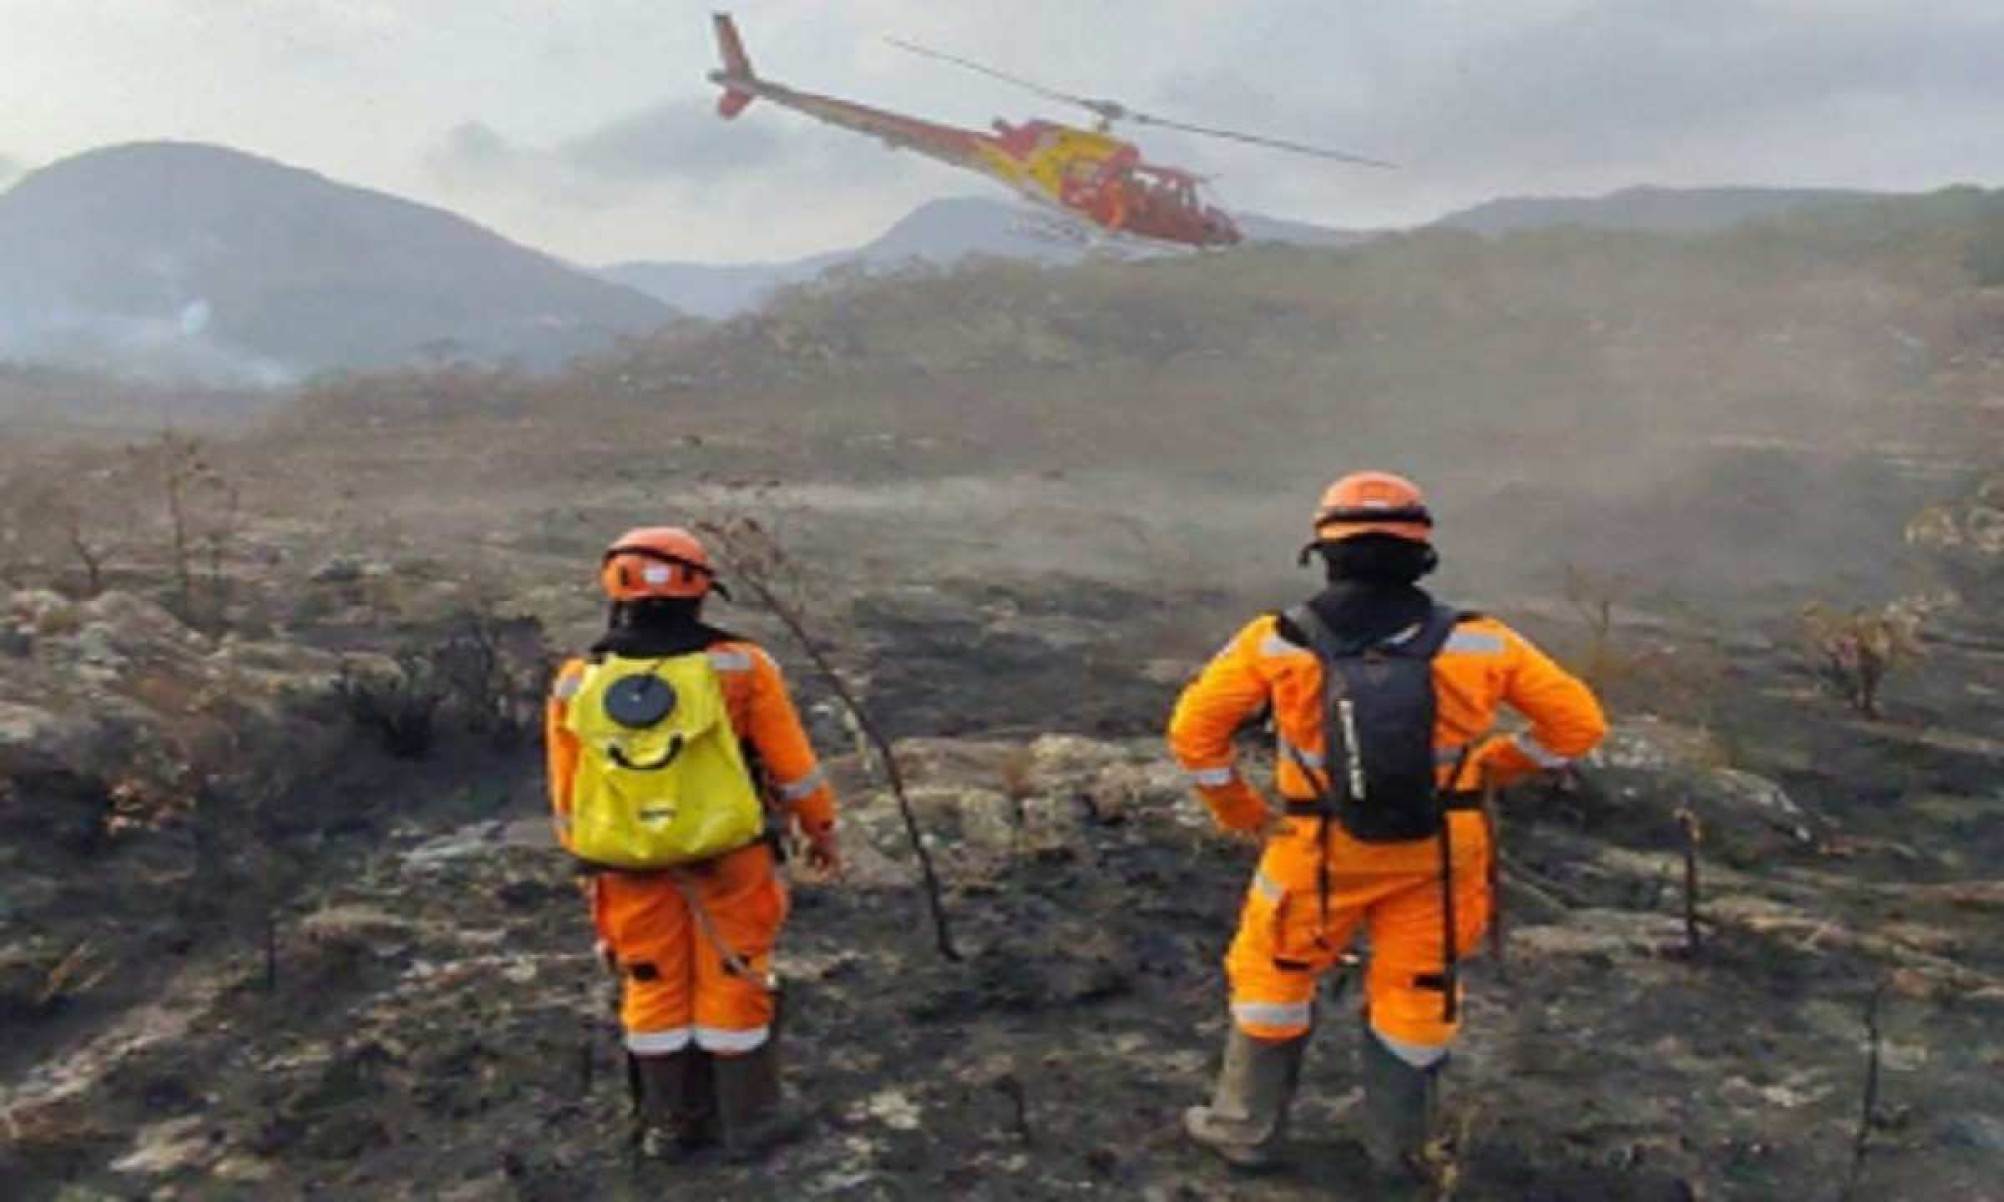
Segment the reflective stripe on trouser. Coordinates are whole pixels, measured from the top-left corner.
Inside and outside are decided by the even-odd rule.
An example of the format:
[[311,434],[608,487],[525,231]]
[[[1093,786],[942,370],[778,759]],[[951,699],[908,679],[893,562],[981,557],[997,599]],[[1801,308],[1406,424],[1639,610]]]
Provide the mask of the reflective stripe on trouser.
[[[1369,931],[1371,952],[1364,989],[1372,1027],[1402,1048],[1445,1048],[1459,1025],[1447,1018],[1443,988],[1445,919],[1436,840],[1409,844],[1361,844],[1333,831],[1327,925],[1315,881],[1314,823],[1302,822],[1271,842],[1245,899],[1238,930],[1225,959],[1235,1023],[1248,1035],[1269,1040],[1295,1037],[1308,1031],[1317,982],[1350,945],[1361,928]],[[1488,848],[1478,815],[1455,815],[1455,909],[1457,958],[1476,948],[1492,912],[1486,871]]]
[[605,873],[598,878],[595,911],[598,929],[622,965],[621,1020],[629,1049],[639,1053],[674,1051],[690,1043],[705,1050],[729,1055],[754,1050],[768,1038],[775,1001],[764,983],[772,950],[789,905],[766,845],[757,844],[682,870],[684,883],[697,895],[719,937],[749,964],[755,979],[745,980],[729,971],[716,947],[692,918],[686,903],[670,877]]

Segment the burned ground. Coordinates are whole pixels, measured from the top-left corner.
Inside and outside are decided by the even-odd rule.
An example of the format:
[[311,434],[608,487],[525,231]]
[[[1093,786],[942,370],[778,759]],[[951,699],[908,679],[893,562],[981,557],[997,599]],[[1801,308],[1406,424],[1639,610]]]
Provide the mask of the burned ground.
[[[310,870],[283,885],[268,949],[262,913],[217,903],[234,925],[156,907],[116,883],[140,880],[150,842],[39,866],[100,884],[68,895],[133,968],[52,1013],[15,1017],[33,1041],[13,1048],[8,1179],[16,1197],[122,1197],[168,1189],[203,1197],[637,1197],[686,1188],[711,1196],[876,1198],[1105,1196],[1271,1199],[1369,1193],[1367,1169],[1350,1132],[1355,995],[1330,988],[1296,1126],[1296,1166],[1269,1179],[1233,1176],[1176,1138],[1178,1112],[1202,1095],[1225,1024],[1218,962],[1250,864],[1251,849],[1209,833],[1153,738],[1045,737],[908,739],[900,750],[946,877],[960,963],[936,955],[890,801],[853,756],[835,765],[852,809],[853,881],[801,887],[783,962],[790,1071],[816,1115],[815,1134],[760,1168],[642,1165],[631,1156],[623,1070],[572,876],[546,840],[530,761],[362,768],[324,794],[358,829],[316,836]],[[1856,1197],[1984,1197],[2000,1166],[2004,893],[1980,876],[1994,833],[1995,708],[1925,730],[1969,739],[1962,755],[1899,756],[1920,728],[1893,722],[1863,731],[1835,700],[1805,692],[1780,705],[1751,686],[1792,672],[1750,663],[1722,686],[1751,753],[1724,767],[1695,734],[1654,722],[1623,726],[1580,792],[1528,791],[1507,799],[1507,955],[1472,964],[1469,1028],[1453,1072],[1461,1198],[1765,1197],[1839,1189],[1852,1171],[1868,1056],[1865,1009],[1877,992],[1882,1078]],[[1021,617],[1007,606],[933,630],[963,648],[960,688],[1025,680],[1005,631]],[[1705,815],[1700,945],[1687,947],[1676,807]],[[1111,644],[1134,632],[1119,601],[1068,616]],[[933,607],[871,609],[884,637],[911,641]],[[1975,666],[1944,653],[1929,678],[1975,680]],[[1174,685],[1136,676],[1124,686],[1158,702]],[[1786,809],[1774,810],[1767,779],[1786,782]]]
[[[1696,242],[1565,233],[1502,242],[1425,236],[1354,254],[1272,254],[1043,274],[996,265],[793,296],[761,316],[643,341],[547,382],[470,369],[318,382],[275,418],[204,442],[200,493],[166,491],[186,448],[141,430],[135,446],[0,447],[0,1020],[0,1192],[24,1198],[245,1197],[1298,1198],[1372,1194],[1351,1129],[1355,994],[1330,986],[1286,1173],[1241,1179],[1181,1143],[1176,1116],[1205,1090],[1225,1023],[1219,963],[1254,853],[1210,831],[1163,756],[1158,733],[1176,689],[1240,622],[1313,587],[1290,563],[1308,500],[1331,472],[1376,457],[1424,476],[1441,499],[1442,597],[1504,617],[1595,679],[1618,726],[1578,784],[1505,799],[1507,955],[1479,957],[1451,1094],[1459,1198],[1989,1198],[2004,1178],[2004,986],[1998,580],[1995,396],[2004,366],[1996,293],[1959,275],[1953,238],[1767,229]],[[661,519],[758,518],[804,568],[796,593],[839,666],[895,737],[943,875],[961,961],[937,956],[894,810],[803,657],[753,604],[714,612],[778,653],[848,801],[852,881],[802,887],[783,953],[791,1076],[816,1114],[814,1134],[759,1169],[635,1164],[608,1000],[570,872],[548,842],[525,712],[555,651],[588,641],[603,618],[588,572],[613,532]],[[1835,696],[1797,615],[1810,601],[1863,623],[1901,605],[1920,625],[1870,718]],[[362,698],[417,681],[444,690],[396,740]],[[1702,831],[1694,951],[1679,810]]]

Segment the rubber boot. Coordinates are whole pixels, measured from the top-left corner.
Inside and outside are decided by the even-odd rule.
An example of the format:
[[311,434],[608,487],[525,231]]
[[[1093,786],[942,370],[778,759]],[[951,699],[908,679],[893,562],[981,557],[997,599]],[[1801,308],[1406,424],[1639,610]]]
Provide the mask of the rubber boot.
[[1360,1057],[1364,1091],[1364,1145],[1375,1167],[1384,1174],[1414,1182],[1430,1182],[1434,1173],[1427,1154],[1434,1132],[1439,1077],[1446,1060],[1424,1068],[1414,1066],[1390,1050],[1367,1025],[1364,1032]]
[[736,1162],[760,1159],[774,1148],[804,1133],[807,1117],[786,1099],[780,1083],[777,1030],[761,1046],[745,1054],[713,1056],[719,1134],[726,1159]]
[[633,1057],[640,1093],[642,1154],[652,1158],[672,1161],[682,1159],[715,1138],[716,1108],[709,1055],[693,1047],[676,1053]]
[[1257,1040],[1232,1026],[1210,1105],[1187,1109],[1183,1127],[1190,1138],[1235,1166],[1251,1169],[1267,1168],[1277,1163],[1291,1103],[1298,1084],[1307,1035],[1280,1041]]

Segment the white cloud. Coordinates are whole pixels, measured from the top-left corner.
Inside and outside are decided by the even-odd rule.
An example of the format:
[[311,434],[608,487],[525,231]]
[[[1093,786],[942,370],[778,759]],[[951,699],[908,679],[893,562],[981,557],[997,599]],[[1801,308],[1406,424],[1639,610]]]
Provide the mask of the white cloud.
[[[754,65],[781,82],[978,128],[995,116],[1076,118],[1062,106],[883,45],[885,33],[913,38],[1073,92],[1111,96],[1164,115],[1333,145],[1402,162],[1400,172],[1364,171],[1149,130],[1132,131],[1149,157],[1221,174],[1220,192],[1238,205],[1344,226],[1412,221],[1498,194],[1612,189],[1629,183],[1797,182],[1903,188],[2004,177],[2004,72],[2004,8],[1977,0],[1511,0],[1254,0],[1008,0],[737,1]],[[923,197],[981,186],[972,179],[762,103],[729,124],[715,118],[702,77],[714,61],[707,4],[619,0],[560,6],[541,0],[180,0],[0,0],[0,102],[12,152],[38,162],[107,142],[166,136],[222,142],[465,211],[519,239],[588,261],[638,256],[732,258],[799,253],[867,236]]]

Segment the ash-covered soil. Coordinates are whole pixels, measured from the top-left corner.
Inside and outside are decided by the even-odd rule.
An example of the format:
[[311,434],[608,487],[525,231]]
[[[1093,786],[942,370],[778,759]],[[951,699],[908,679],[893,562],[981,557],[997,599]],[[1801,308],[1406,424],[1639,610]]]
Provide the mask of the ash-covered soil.
[[[5,915],[11,939],[93,937],[95,969],[10,994],[0,1185],[15,1198],[1029,1198],[1292,1199],[1379,1196],[1351,1132],[1356,992],[1331,983],[1296,1117],[1294,1166],[1267,1178],[1236,1175],[1179,1140],[1178,1113],[1205,1094],[1225,1025],[1221,956],[1255,852],[1209,830],[1152,736],[1005,734],[905,739],[899,750],[945,878],[958,963],[938,955],[892,803],[854,755],[835,761],[850,813],[851,880],[802,886],[783,953],[790,1079],[814,1114],[813,1134],[758,1167],[646,1165],[632,1157],[622,1060],[573,877],[544,834],[537,769],[526,749],[406,771],[353,771],[333,792],[368,795],[353,828],[286,845],[290,873],[244,878],[274,898],[269,912],[225,895],[193,909],[140,869],[175,856],[141,839],[108,852],[15,840],[7,887],[23,901]],[[1457,1198],[1637,1199],[1839,1197],[1941,1199],[1998,1197],[2004,1166],[2004,885],[1997,877],[1999,712],[1983,649],[1942,646],[1893,699],[1895,718],[1866,724],[1779,666],[1781,652],[1746,653],[1717,681],[1719,734],[1652,720],[1626,720],[1577,788],[1528,790],[1507,799],[1506,946],[1470,965],[1469,1023],[1449,1080]],[[915,650],[911,680],[872,679],[901,729],[1009,685],[1053,726],[1094,729],[1063,696],[1067,681],[1096,680],[1123,712],[1157,719],[1178,680],[1166,664],[1112,679],[1119,637],[1138,628],[1119,598],[1102,613],[1038,615],[1008,597],[925,643],[926,606],[890,606],[868,628]],[[1696,950],[1685,920],[1680,806],[1703,828]],[[1865,1120],[1874,1045],[1879,1081]]]

